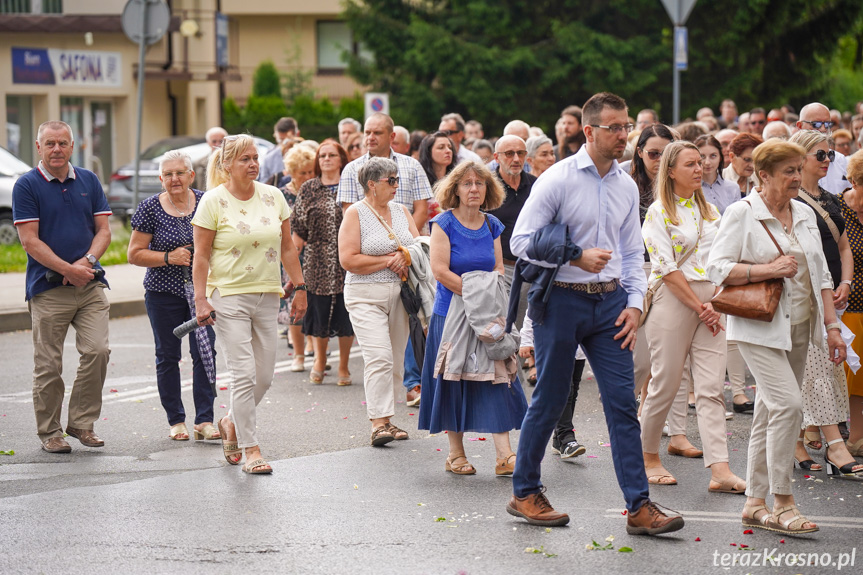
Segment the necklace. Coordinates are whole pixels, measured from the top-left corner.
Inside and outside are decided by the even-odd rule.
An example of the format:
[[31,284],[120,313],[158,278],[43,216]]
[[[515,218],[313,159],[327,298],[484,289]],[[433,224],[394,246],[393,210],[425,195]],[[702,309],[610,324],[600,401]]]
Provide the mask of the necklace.
[[[768,211],[777,219],[782,227],[784,232],[788,233],[788,226],[785,225],[780,218],[774,211],[772,207],[766,202],[764,202],[765,206],[769,207],[768,208]],[[789,206],[789,213],[790,211],[790,204]]]
[[819,189],[819,195],[816,196],[809,192],[804,188],[801,186],[802,187],[798,188],[808,195],[813,199],[820,202],[822,195],[820,192],[820,186]]
[[186,196],[186,202],[185,211],[181,210],[176,206],[172,200],[169,191],[167,196],[170,203],[174,208],[180,215],[181,217],[185,217],[186,213],[190,211],[190,199],[187,191]]

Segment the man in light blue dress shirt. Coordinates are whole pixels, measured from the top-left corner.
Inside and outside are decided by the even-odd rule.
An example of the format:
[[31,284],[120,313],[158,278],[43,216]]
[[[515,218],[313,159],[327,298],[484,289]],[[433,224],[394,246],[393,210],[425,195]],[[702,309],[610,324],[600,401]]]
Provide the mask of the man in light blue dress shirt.
[[[632,130],[625,101],[614,94],[602,93],[593,96],[582,109],[587,143],[578,153],[550,167],[536,183],[518,218],[510,244],[514,255],[525,259],[532,235],[546,226],[560,223],[568,225],[572,241],[583,249],[580,257],[561,269],[552,288],[544,321],[533,326],[539,379],[522,426],[513,481],[514,494],[506,510],[536,525],[564,525],[570,520],[567,514],[555,511],[543,494],[540,466],[547,444],[568,396],[576,349],[580,343],[596,376],[606,416],[615,470],[627,506],[627,533],[651,535],[675,531],[683,527],[682,517],[665,515],[649,498],[649,490],[644,468],[634,389],[634,368],[632,356],[644,295],[647,287],[642,265],[644,248],[640,230],[638,189],[635,183],[617,164],[625,149],[628,132]],[[541,266],[554,267],[550,262],[530,260]]]

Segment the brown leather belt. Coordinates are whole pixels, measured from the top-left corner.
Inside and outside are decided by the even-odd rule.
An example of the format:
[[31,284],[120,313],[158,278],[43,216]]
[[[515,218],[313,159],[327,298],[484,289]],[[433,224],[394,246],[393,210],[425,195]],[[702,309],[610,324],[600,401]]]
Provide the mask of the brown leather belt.
[[619,287],[620,283],[618,279],[615,279],[607,282],[587,283],[569,283],[557,281],[552,282],[554,286],[575,291],[589,293],[587,294],[606,293],[614,291]]
[[514,266],[516,265],[516,260],[511,260],[504,258],[502,258],[502,260],[505,265]]

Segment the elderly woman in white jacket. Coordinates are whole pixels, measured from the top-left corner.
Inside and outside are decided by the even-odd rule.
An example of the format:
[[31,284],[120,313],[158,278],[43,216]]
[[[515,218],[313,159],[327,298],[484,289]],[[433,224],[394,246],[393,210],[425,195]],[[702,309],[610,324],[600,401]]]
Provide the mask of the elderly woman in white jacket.
[[[844,361],[846,352],[832,302],[832,283],[823,254],[814,213],[801,203],[792,201],[797,195],[806,151],[798,145],[779,140],[770,140],[754,149],[753,160],[761,191],[729,206],[724,215],[708,262],[708,276],[717,285],[739,285],[783,277],[784,287],[778,308],[771,323],[728,316],[727,340],[735,340],[758,385],[748,455],[746,500],[742,514],[742,524],[792,535],[815,532],[819,528],[798,511],[792,493],[792,464],[794,449],[802,419],[801,385],[809,343],[822,344],[826,330],[830,356],[836,364]],[[775,495],[773,512],[765,506],[768,493]],[[770,237],[774,238],[784,255],[780,254]]]

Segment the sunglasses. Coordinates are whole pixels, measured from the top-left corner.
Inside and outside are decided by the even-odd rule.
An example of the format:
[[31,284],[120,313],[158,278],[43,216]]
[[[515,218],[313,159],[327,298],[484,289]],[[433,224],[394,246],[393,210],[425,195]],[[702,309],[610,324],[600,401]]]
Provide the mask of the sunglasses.
[[830,121],[800,121],[803,123],[809,124],[817,130],[819,130],[823,127],[829,130],[834,126],[834,122]]
[[354,150],[359,149],[361,148],[361,144],[355,144],[348,146],[348,150],[350,151]]
[[461,130],[439,130],[448,137],[457,134],[461,132]]
[[240,136],[238,135],[234,135],[230,136],[226,136],[222,141],[221,147],[223,154],[224,152],[226,143],[237,140]]
[[656,161],[660,159],[663,153],[663,151],[654,151],[650,150],[652,151],[645,151],[646,154],[651,161]]
[[809,156],[814,156],[818,162],[823,162],[827,159],[831,162],[833,162],[835,158],[835,151],[831,150],[827,151],[821,150],[816,151],[818,152],[807,154]]
[[503,155],[508,159],[512,159],[516,154],[521,159],[526,158],[527,150],[510,150],[508,151],[499,152]]
[[391,187],[395,187],[399,182],[399,177],[397,176],[390,176],[390,177],[378,180],[377,181],[383,182],[387,182]]

